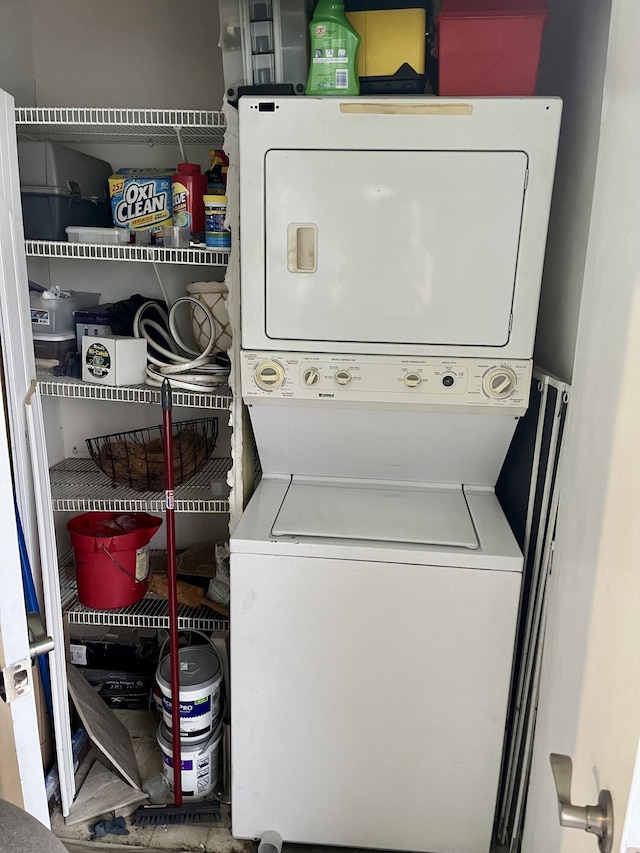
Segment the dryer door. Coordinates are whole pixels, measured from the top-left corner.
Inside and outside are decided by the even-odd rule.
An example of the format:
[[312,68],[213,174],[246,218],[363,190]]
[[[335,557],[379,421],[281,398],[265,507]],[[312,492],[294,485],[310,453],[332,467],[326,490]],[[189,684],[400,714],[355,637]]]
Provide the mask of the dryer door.
[[522,151],[439,151],[269,150],[265,162],[265,237],[266,335],[284,341],[329,342],[505,347],[509,338],[528,159]]

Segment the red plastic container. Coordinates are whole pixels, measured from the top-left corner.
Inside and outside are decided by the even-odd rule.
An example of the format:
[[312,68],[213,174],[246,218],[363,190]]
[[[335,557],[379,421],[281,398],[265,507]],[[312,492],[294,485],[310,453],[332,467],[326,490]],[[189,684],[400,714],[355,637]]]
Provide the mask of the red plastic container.
[[148,588],[148,543],[162,523],[162,519],[143,513],[119,513],[91,512],[74,517],[67,524],[75,561],[79,602],[85,606],[95,609],[114,609],[135,603],[144,597]]
[[187,163],[178,163],[177,171],[172,177],[172,198],[173,222],[175,226],[189,228],[191,232],[191,239],[205,241],[205,217],[203,197],[207,189],[207,177],[201,173],[199,164]]
[[549,18],[549,11],[544,0],[442,0],[441,10],[438,16],[437,52],[439,61],[439,96],[530,96],[535,94],[539,58],[544,27]]

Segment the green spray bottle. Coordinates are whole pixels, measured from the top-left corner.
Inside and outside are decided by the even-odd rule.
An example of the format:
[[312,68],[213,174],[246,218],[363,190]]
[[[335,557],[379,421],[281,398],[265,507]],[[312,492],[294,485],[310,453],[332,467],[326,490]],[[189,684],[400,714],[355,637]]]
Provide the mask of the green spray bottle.
[[309,74],[305,90],[307,95],[359,95],[360,89],[356,66],[357,52],[360,41],[360,36],[346,19],[343,0],[318,0],[310,26],[310,39],[311,57]]

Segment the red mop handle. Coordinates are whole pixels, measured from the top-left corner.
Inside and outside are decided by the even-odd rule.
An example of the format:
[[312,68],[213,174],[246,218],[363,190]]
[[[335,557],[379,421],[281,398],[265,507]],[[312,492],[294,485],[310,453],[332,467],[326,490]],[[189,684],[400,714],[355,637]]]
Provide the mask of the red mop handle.
[[163,382],[161,395],[163,415],[165,503],[166,525],[169,630],[171,701],[173,776],[174,802],[177,807],[182,807],[181,768],[180,707],[180,675],[178,621],[177,576],[175,539],[172,413],[172,393],[169,381],[165,378]]

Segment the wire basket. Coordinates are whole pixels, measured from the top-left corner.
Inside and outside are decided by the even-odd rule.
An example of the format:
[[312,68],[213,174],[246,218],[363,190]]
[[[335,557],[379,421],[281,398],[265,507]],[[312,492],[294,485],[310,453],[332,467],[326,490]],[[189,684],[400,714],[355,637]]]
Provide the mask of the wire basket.
[[[139,491],[162,491],[164,487],[164,450],[163,427],[158,426],[87,439],[86,444],[93,462],[115,483]],[[202,468],[215,448],[218,432],[218,417],[203,419],[173,422],[173,469],[175,487],[186,482]]]

